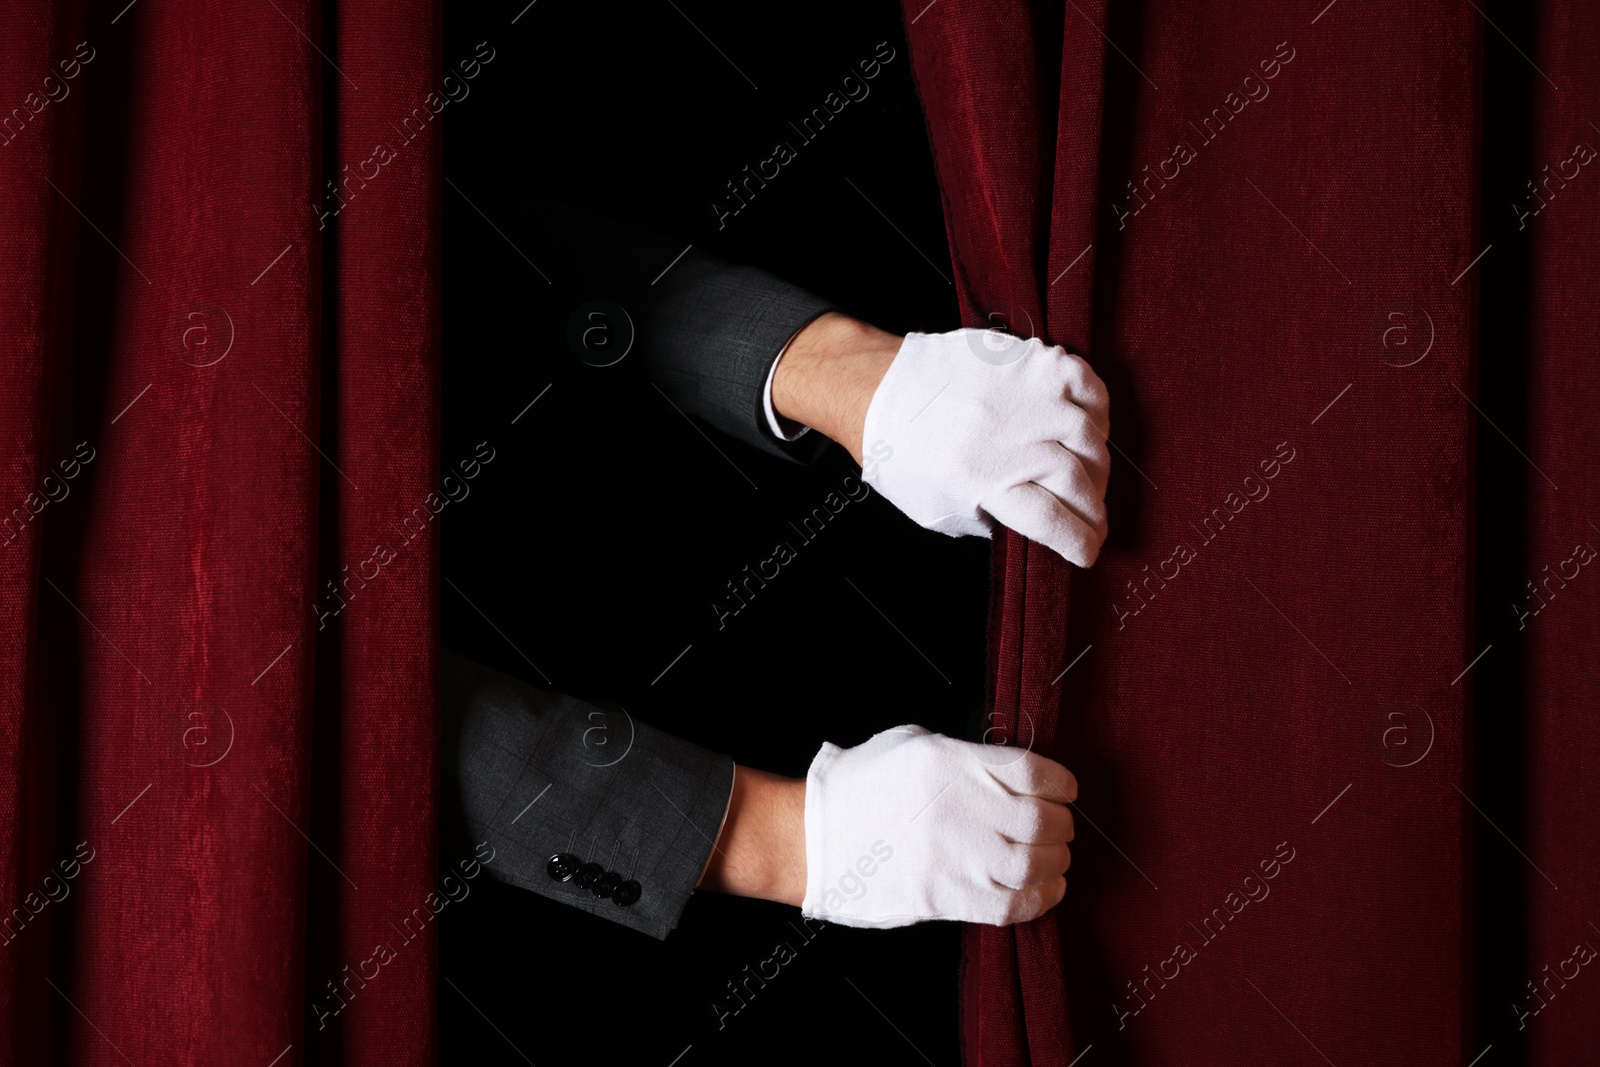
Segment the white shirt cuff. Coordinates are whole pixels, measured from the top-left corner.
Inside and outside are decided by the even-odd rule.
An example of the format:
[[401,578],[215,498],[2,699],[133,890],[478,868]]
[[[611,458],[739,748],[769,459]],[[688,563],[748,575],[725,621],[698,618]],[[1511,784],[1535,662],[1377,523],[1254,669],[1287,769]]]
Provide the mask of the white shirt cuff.
[[[769,428],[781,441],[796,441],[811,428],[787,419],[780,419],[775,410],[772,399],[773,384],[778,363],[782,358],[788,347],[787,342],[771,366],[763,391],[763,406]],[[796,428],[792,431],[787,430],[785,425]]]

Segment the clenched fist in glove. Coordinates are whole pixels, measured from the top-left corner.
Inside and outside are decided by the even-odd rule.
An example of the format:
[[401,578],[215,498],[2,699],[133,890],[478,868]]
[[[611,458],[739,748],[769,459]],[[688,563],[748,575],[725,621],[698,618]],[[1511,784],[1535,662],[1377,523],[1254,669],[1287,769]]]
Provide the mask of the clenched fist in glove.
[[697,888],[799,905],[806,917],[866,928],[888,928],[939,919],[1003,925],[1034,919],[1062,900],[1075,825],[1068,804],[1078,796],[1076,778],[1057,762],[1022,749],[960,741],[910,724],[887,730],[850,749],[824,743],[803,779],[789,779],[737,765],[727,814]]
[[1104,383],[1082,359],[1039,339],[1025,340],[994,330],[963,329],[941,334],[911,333],[902,338],[830,312],[796,335],[776,365],[772,397],[779,413],[815,427],[846,446],[864,467],[863,478],[921,526],[949,534],[990,536],[996,523],[1006,525],[1082,567],[1093,563],[1108,531],[1104,500],[1109,473],[1109,397]]
[[1076,780],[1062,765],[1030,752],[957,740],[909,724],[888,730],[849,750],[825,743],[810,765],[806,780],[804,815],[806,879],[802,915],[857,927],[886,928],[939,919],[1003,925],[1034,919],[1063,898],[1074,828],[1067,801],[1077,798]]

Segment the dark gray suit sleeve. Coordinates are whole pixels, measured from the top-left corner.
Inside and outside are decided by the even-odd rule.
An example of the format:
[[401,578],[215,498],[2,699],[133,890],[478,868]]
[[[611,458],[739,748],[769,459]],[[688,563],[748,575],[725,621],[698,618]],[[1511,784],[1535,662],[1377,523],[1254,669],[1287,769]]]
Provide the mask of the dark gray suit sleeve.
[[[602,709],[565,695],[546,692],[445,650],[443,654],[443,849],[449,857],[471,857],[481,841],[494,850],[484,869],[496,878],[662,939],[676,926],[717,839],[731,794],[734,766],[732,759],[660,732],[616,709]],[[546,871],[552,856],[566,852],[638,884],[638,899],[626,906],[577,885],[580,879],[556,880]]]
[[827,447],[828,440],[814,430],[789,443],[773,434],[764,415],[763,397],[767,376],[784,345],[802,328],[837,305],[753,266],[733,264],[641,225],[626,224],[554,199],[536,189],[453,175],[472,210],[449,198],[445,202],[465,219],[488,218],[506,241],[489,245],[491,261],[480,272],[485,285],[508,285],[504,305],[522,310],[537,344],[568,347],[568,325],[577,307],[601,298],[623,307],[638,330],[636,348],[619,371],[638,365],[681,410],[760,450],[797,462],[811,462]]
[[766,380],[776,358],[792,336],[818,316],[837,307],[756,267],[728,263],[693,249],[666,275],[672,284],[646,309],[642,335],[649,340],[645,357],[652,376],[677,405],[731,435],[768,452],[804,463],[817,457],[828,441],[814,430],[792,443],[775,437],[766,419],[763,400]]

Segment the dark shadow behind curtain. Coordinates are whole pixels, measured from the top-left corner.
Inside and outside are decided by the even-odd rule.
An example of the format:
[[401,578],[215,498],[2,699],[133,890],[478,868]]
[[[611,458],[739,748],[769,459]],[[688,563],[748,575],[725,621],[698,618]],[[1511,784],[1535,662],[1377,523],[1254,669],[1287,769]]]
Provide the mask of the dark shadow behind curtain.
[[194,2],[33,4],[8,10],[0,27],[0,279],[0,377],[0,506],[7,517],[0,567],[6,626],[1,642],[0,900],[9,919],[0,972],[7,1063],[433,1062],[437,787],[437,500],[439,131],[426,99],[440,78],[437,6],[279,2],[248,9]]
[[[1299,5],[909,4],[903,6],[943,192],[965,323],[1026,326],[1087,356],[1113,388],[1112,536],[1096,568],[1073,577],[1069,622],[1066,567],[1014,536],[996,545],[991,661],[997,713],[1027,742],[1072,766],[1082,780],[1077,857],[1064,907],[1026,928],[968,932],[963,1030],[969,1064],[1065,1064],[1086,1053],[1121,1063],[1466,1063],[1495,1041],[1500,1055],[1561,1064],[1596,1046],[1600,998],[1530,999],[1528,985],[1600,939],[1583,912],[1595,896],[1596,600],[1571,576],[1595,530],[1594,210],[1569,162],[1548,215],[1514,238],[1510,200],[1480,205],[1479,112],[1498,90],[1528,102],[1495,136],[1527,143],[1527,174],[1494,190],[1519,189],[1600,136],[1582,115],[1596,72],[1580,47],[1598,28],[1572,4],[1542,4],[1516,78],[1483,83],[1484,18],[1475,9]],[[1512,622],[1545,564],[1564,567],[1546,618],[1483,627],[1483,612]],[[1526,312],[1507,311],[1517,276],[1473,272],[1488,244],[1503,263],[1526,263]],[[1473,753],[1475,660],[1485,653],[1494,700],[1476,709],[1491,751]],[[1477,351],[1480,277],[1497,344]],[[1515,911],[1474,914],[1474,895]],[[1519,1020],[1511,998],[1544,1011]],[[1480,528],[1477,507],[1505,516]]]

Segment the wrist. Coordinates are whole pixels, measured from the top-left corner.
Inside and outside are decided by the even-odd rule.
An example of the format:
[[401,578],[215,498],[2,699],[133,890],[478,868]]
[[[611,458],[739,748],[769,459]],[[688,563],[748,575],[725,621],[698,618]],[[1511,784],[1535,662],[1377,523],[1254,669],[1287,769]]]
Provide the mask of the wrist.
[[800,906],[806,887],[806,861],[804,828],[805,780],[791,779],[736,765],[733,788],[725,821],[697,888]]
[[773,406],[779,415],[817,430],[845,447],[859,464],[862,460],[864,423],[867,409],[878,386],[899,349],[904,338],[837,312],[826,312],[795,334],[777,365],[772,388]]

